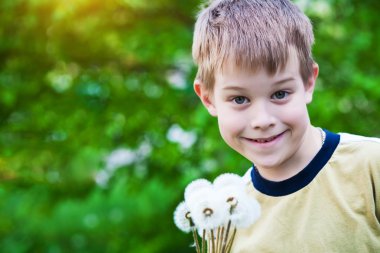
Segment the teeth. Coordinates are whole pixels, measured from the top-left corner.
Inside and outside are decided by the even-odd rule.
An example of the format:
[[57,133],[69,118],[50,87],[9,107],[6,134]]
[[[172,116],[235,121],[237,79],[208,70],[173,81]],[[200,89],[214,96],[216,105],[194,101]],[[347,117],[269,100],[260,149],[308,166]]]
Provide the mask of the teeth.
[[275,137],[271,137],[273,138],[263,139],[256,139],[255,141],[259,143],[264,143],[269,142],[275,139]]

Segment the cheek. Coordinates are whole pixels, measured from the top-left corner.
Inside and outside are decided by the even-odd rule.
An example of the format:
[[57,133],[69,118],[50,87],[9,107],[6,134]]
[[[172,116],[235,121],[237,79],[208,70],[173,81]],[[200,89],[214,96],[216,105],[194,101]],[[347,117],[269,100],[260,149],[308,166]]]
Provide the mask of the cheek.
[[230,112],[226,110],[226,111],[218,116],[218,122],[220,133],[225,141],[230,142],[228,140],[234,136],[239,134],[244,128],[244,119],[240,118],[236,112],[234,113],[230,113]]
[[283,122],[290,125],[297,125],[301,127],[302,126],[303,127],[309,124],[309,118],[307,109],[305,105],[303,104],[296,104],[287,108],[286,113],[285,112],[280,114],[280,116]]

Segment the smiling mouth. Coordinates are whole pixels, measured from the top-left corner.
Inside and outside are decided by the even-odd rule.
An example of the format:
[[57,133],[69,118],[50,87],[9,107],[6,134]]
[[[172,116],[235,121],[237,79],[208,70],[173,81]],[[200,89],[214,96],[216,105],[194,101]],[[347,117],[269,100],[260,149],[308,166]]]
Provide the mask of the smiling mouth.
[[283,132],[279,134],[268,138],[258,138],[254,139],[246,138],[247,140],[252,141],[256,143],[266,143],[271,142],[276,139],[284,133],[285,132]]
[[261,143],[265,143],[270,142],[277,138],[277,136],[274,136],[274,137],[259,139],[253,139],[254,142]]

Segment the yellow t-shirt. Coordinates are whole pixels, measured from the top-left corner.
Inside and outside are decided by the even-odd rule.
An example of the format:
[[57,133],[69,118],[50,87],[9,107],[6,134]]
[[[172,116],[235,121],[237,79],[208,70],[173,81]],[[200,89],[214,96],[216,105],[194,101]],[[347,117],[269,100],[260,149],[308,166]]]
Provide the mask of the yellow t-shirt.
[[336,134],[326,131],[326,141],[311,163],[302,171],[292,178],[281,182],[271,182],[261,177],[255,169],[251,169],[245,176],[249,193],[255,197],[261,205],[261,217],[250,228],[238,230],[231,253],[265,253],[269,252],[294,253],[327,253],[334,252],[351,253],[380,252],[380,139],[370,138],[347,134]]

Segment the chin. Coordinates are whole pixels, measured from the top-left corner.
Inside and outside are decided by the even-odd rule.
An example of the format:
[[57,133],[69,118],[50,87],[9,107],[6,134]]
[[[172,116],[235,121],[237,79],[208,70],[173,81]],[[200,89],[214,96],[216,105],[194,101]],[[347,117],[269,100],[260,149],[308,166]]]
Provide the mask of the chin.
[[270,169],[276,168],[280,166],[281,162],[277,159],[270,158],[266,159],[255,159],[252,157],[245,157],[254,164],[257,168]]

